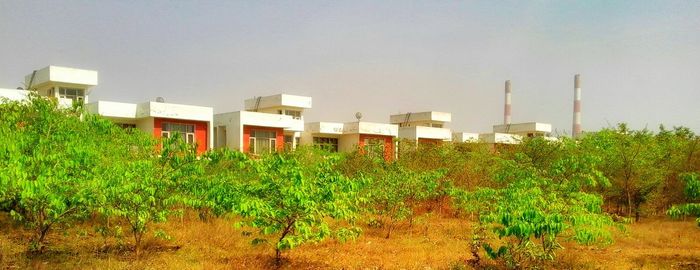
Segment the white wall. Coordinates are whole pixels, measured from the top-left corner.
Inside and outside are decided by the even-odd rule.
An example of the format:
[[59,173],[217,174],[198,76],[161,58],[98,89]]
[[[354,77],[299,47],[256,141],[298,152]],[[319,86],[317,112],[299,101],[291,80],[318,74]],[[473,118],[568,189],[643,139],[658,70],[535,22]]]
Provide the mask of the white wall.
[[96,101],[98,102],[89,103],[85,105],[86,111],[94,114],[98,114],[106,117],[129,118],[136,118],[137,104],[130,103],[126,103],[103,101]]
[[503,124],[499,125],[493,125],[493,132],[498,133],[511,133],[516,134],[539,133],[549,133],[553,130],[551,124],[543,123],[531,122],[526,123],[516,123],[507,125]]
[[357,149],[358,141],[359,143],[359,134],[344,134],[346,135],[340,135],[338,144],[339,152],[351,152]]
[[313,122],[311,123],[306,123],[304,131],[301,133],[300,144],[303,145],[313,145],[313,137],[318,136],[322,137],[337,138],[342,134],[343,130],[343,123],[329,122]]
[[390,124],[377,123],[365,122],[351,122],[343,124],[343,133],[357,133],[361,134],[378,135],[391,136],[398,137],[398,125]]
[[29,91],[25,90],[8,89],[4,89],[0,88],[0,97],[3,97],[8,99],[12,101],[20,101],[28,99]]
[[300,142],[301,145],[313,145],[313,140],[314,134],[310,132],[306,131],[305,131],[301,133]]
[[344,130],[344,124],[335,122],[314,122],[305,124],[305,132],[315,133],[332,134],[342,134]]
[[[421,112],[411,113],[409,117],[408,122],[451,122],[451,113],[430,111],[425,112]],[[394,124],[398,124],[406,122],[406,116],[408,113],[404,114],[398,114],[390,116],[390,123]]]
[[223,126],[214,126],[214,132],[215,132],[214,137],[215,145],[214,143],[214,148],[227,148],[228,146],[228,133],[227,126],[221,125]]
[[499,133],[486,133],[484,134],[480,134],[479,137],[480,141],[481,141],[485,143],[495,144],[493,143],[504,144],[517,144],[521,142],[522,140],[522,136],[517,135],[513,134]]
[[401,127],[399,128],[398,137],[399,139],[416,140],[417,140],[417,127]]
[[478,133],[474,133],[456,132],[458,133],[453,133],[453,141],[456,142],[477,142],[479,139],[479,135]]
[[437,139],[447,141],[451,141],[452,137],[451,130],[446,128],[438,128],[419,126],[412,127],[403,127],[399,128],[398,137],[401,139],[417,140],[421,138],[426,139]]
[[242,146],[242,134],[241,111],[235,112],[223,113],[214,115],[214,126],[220,127],[221,126],[226,126],[226,145],[229,149],[236,150],[241,150]]
[[[268,108],[281,107],[288,107],[300,109],[308,109],[312,107],[312,98],[310,97],[301,96],[284,94],[275,95],[260,97],[260,101],[258,105],[259,110]],[[258,98],[251,98],[244,101],[245,110],[254,110],[257,102]]]
[[209,107],[197,106],[179,104],[152,102],[146,102],[137,105],[136,118],[147,117],[154,117],[200,121],[205,121],[209,122],[213,120],[213,108]]
[[544,132],[547,133],[551,133],[552,129],[552,125],[551,124],[543,123],[536,123],[536,125],[535,129],[538,131]]
[[242,125],[249,125],[269,127],[282,128],[286,131],[297,131],[301,132],[304,131],[304,125],[303,120],[298,120],[288,115],[284,115],[265,113],[242,111],[238,113],[240,113],[240,121]]
[[[28,100],[29,91],[25,90],[9,89],[0,89],[0,96],[8,99],[12,101],[21,101]],[[74,102],[70,99],[66,99],[58,98],[57,103],[59,108],[71,108]]]
[[[55,83],[63,83],[88,86],[94,86],[98,84],[98,72],[96,71],[72,68],[56,66],[48,66],[37,71],[32,84],[34,86],[52,82]],[[25,76],[25,84],[29,84],[33,72]]]
[[243,126],[234,123],[234,124],[229,127],[227,127],[227,145],[229,149],[242,151],[243,145]]
[[136,120],[136,128],[140,129],[148,134],[153,134],[154,130],[154,118],[150,117],[146,117],[148,118],[141,118]]

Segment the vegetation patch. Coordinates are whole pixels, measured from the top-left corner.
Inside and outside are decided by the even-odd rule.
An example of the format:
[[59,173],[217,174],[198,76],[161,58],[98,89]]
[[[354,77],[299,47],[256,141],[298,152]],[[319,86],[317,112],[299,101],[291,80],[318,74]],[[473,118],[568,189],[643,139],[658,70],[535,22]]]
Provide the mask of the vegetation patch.
[[[631,130],[625,125],[590,133],[577,140],[563,138],[555,142],[533,137],[517,145],[490,145],[474,143],[421,144],[398,142],[398,158],[392,161],[365,152],[335,153],[308,147],[256,157],[222,148],[197,155],[196,145],[187,144],[177,136],[158,140],[136,129],[124,129],[103,118],[85,113],[80,107],[61,109],[54,100],[33,96],[28,101],[0,103],[0,263],[3,267],[116,268],[455,268],[536,269],[557,267],[592,268],[602,265],[612,268],[663,268],[692,269],[697,266],[700,198],[700,139],[688,129]],[[679,221],[663,220],[667,216]]]

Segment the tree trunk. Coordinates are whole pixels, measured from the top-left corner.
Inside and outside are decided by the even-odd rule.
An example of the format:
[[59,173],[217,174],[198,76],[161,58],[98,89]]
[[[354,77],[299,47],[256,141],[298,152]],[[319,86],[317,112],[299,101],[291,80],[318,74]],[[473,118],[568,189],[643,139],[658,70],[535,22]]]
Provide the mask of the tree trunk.
[[631,218],[632,216],[632,207],[633,209],[632,201],[632,197],[630,192],[628,190],[627,192],[627,196],[628,214],[628,218]]
[[277,246],[275,249],[275,265],[279,267],[280,265],[281,267],[281,251]]
[[135,231],[134,230],[135,248],[136,257],[138,261],[138,259],[140,255],[141,247],[142,233],[139,233]]
[[42,253],[44,249],[44,244],[45,238],[48,233],[50,226],[46,225],[48,226],[41,226],[37,229],[37,233],[34,237],[33,244],[30,248],[30,251],[34,251],[37,252]]
[[275,263],[277,267],[280,267],[282,262],[281,259],[281,251],[279,247],[279,246],[282,241],[286,236],[288,234],[292,231],[292,227],[296,221],[297,220],[291,220],[290,222],[289,220],[287,225],[283,230],[282,234],[278,240],[277,244],[275,247]]
[[394,225],[392,221],[390,220],[387,224],[387,233],[385,238],[388,239],[389,239],[392,232],[394,226],[392,225]]

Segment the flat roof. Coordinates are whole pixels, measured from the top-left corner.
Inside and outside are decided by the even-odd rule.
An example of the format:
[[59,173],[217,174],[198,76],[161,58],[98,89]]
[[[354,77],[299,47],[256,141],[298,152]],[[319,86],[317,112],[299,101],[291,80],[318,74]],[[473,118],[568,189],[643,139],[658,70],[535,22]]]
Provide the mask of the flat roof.
[[275,94],[277,95],[264,96],[251,98],[244,101],[245,110],[250,110],[261,109],[279,107],[288,107],[304,109],[310,109],[312,106],[312,97],[286,94]]
[[394,124],[418,122],[423,122],[427,121],[434,122],[451,122],[451,113],[432,111],[426,111],[424,112],[412,112],[400,114],[395,114],[390,116],[390,123]]
[[212,121],[213,115],[213,108],[209,107],[189,105],[169,103],[162,103],[149,101],[141,103],[129,103],[106,101],[95,101],[85,105],[88,112],[94,113],[108,117],[131,118],[136,119],[150,117],[166,118],[187,120],[204,121]]
[[305,132],[323,134],[369,134],[373,135],[398,136],[398,126],[393,124],[366,122],[348,122],[344,123],[334,122],[315,122],[305,124]]
[[493,126],[493,132],[500,133],[526,133],[531,132],[536,133],[541,132],[545,133],[549,133],[553,130],[551,124],[546,123],[534,122],[527,122],[523,123],[502,124]]
[[[98,73],[97,71],[50,65],[29,74],[25,76],[25,84],[29,86],[31,80],[31,88],[40,87],[49,84],[62,84],[75,85],[89,87],[96,86],[98,83]],[[32,75],[34,75],[34,79],[32,81]]]

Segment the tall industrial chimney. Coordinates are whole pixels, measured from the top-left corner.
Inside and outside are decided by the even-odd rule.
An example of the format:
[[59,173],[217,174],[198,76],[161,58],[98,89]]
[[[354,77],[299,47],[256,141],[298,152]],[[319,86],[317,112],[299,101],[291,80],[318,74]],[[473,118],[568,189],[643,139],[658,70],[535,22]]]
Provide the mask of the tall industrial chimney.
[[574,82],[575,85],[574,90],[574,103],[573,120],[572,137],[577,138],[581,133],[581,93],[580,74],[576,74]]
[[508,125],[511,124],[511,81],[506,79],[505,84],[505,96],[504,117],[504,124]]

